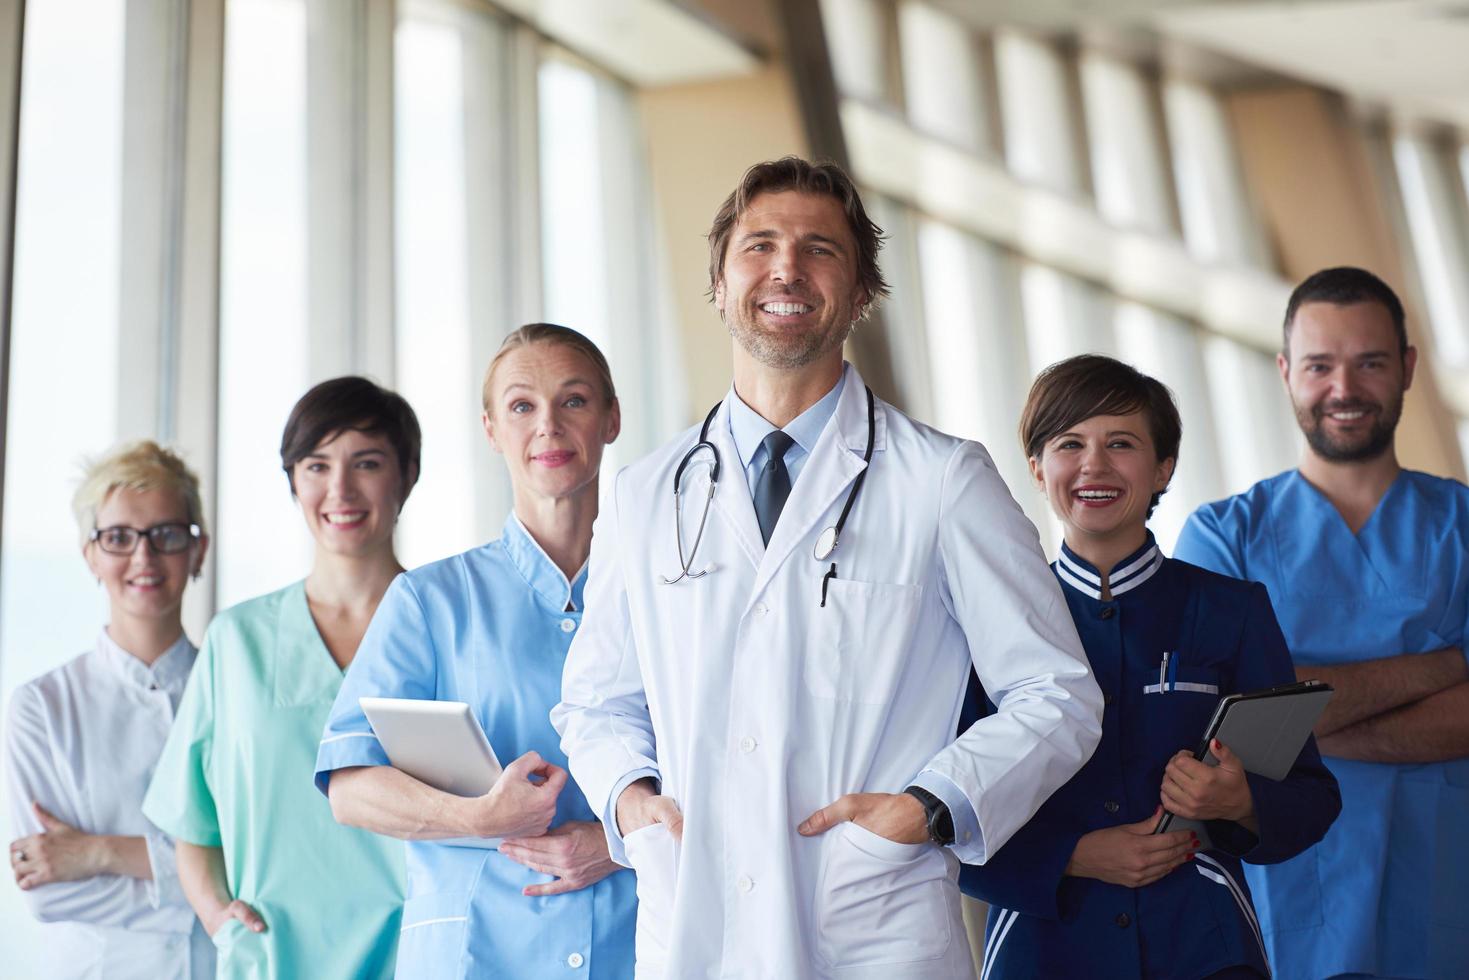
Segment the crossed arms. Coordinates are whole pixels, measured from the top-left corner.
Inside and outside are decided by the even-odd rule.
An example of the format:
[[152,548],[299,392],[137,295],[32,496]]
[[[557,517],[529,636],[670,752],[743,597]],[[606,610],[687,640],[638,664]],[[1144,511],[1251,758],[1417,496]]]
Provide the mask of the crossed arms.
[[1314,729],[1322,755],[1362,761],[1413,764],[1439,762],[1469,756],[1469,664],[1462,649],[1447,648],[1426,653],[1401,655],[1353,664],[1297,667],[1298,680],[1315,679],[1330,683],[1337,691]]

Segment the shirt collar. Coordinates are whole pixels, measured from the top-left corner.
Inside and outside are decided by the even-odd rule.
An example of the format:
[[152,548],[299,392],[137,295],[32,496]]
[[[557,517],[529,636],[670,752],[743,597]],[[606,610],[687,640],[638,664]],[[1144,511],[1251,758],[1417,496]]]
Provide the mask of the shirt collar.
[[[743,467],[748,467],[765,436],[777,428],[748,406],[731,387],[728,399],[730,432]],[[845,384],[846,374],[845,368],[837,382],[829,392],[781,429],[806,453],[810,454],[835,411]]]
[[570,582],[534,539],[512,510],[505,523],[500,542],[514,566],[531,588],[553,606],[557,612],[565,612],[569,600],[577,613],[583,609],[583,593],[587,576],[585,563]]
[[107,666],[135,686],[145,689],[156,688],[175,693],[181,691],[189,675],[197,650],[184,633],[149,666],[116,643],[105,628],[100,631],[97,646],[98,653]]
[[[1154,576],[1163,563],[1164,557],[1149,529],[1144,545],[1115,565],[1109,577],[1109,590],[1113,599],[1136,588]],[[1096,567],[1070,549],[1063,541],[1060,553],[1054,565],[1057,575],[1064,584],[1094,599],[1101,600],[1101,575]]]

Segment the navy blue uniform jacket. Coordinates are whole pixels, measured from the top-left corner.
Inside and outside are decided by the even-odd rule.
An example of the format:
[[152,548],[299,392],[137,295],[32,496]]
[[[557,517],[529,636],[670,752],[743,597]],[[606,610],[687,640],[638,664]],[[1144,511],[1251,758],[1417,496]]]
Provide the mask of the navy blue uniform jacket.
[[[1202,978],[1233,966],[1270,973],[1240,861],[1265,865],[1289,859],[1319,841],[1340,811],[1340,791],[1310,738],[1291,772],[1279,782],[1248,774],[1260,837],[1229,820],[1207,825],[1214,846],[1153,884],[1137,889],[1062,874],[1079,839],[1089,831],[1144,820],[1157,808],[1164,768],[1178,749],[1195,749],[1222,694],[1257,690],[1295,681],[1291,659],[1264,587],[1213,573],[1163,556],[1150,536],[1142,549],[1116,566],[1111,577],[1112,601],[1101,601],[1097,569],[1064,547],[1054,567],[1105,701],[1102,741],[1091,758],[986,865],[963,867],[960,882],[965,893],[991,904],[981,979],[1049,977]],[[1160,662],[1168,651],[1171,665],[1160,686]]]

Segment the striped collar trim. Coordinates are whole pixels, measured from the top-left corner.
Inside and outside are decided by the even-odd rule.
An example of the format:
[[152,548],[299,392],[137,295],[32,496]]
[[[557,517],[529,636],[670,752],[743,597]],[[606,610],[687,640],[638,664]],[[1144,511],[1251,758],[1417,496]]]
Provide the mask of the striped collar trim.
[[[1111,595],[1113,599],[1138,587],[1156,574],[1163,564],[1164,556],[1150,537],[1148,543],[1140,554],[1114,570],[1109,581]],[[1063,544],[1054,567],[1059,578],[1067,585],[1096,600],[1102,600],[1100,575],[1087,564],[1072,554]]]

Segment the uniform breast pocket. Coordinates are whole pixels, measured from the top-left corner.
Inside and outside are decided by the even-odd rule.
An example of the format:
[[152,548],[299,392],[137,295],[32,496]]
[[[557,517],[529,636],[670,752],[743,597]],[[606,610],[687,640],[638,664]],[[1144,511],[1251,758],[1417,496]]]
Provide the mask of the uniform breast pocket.
[[1172,750],[1184,749],[1193,750],[1201,739],[1221,697],[1221,673],[1217,669],[1203,666],[1179,665],[1160,678],[1157,671],[1146,672],[1134,680],[1142,689],[1146,723],[1151,745],[1168,746]]
[[811,610],[803,678],[809,695],[819,699],[877,705],[889,703],[907,657],[922,605],[923,589],[921,585],[868,583],[834,578],[827,582],[826,605]]

